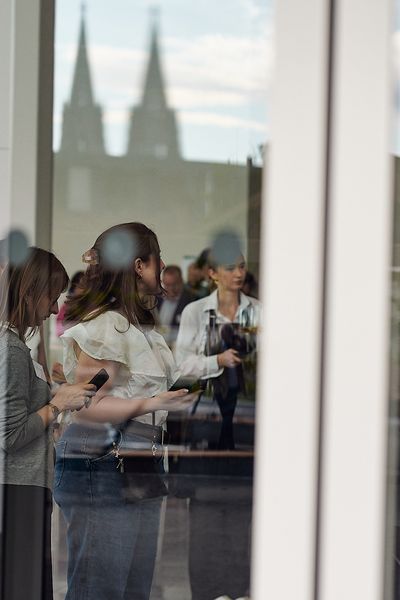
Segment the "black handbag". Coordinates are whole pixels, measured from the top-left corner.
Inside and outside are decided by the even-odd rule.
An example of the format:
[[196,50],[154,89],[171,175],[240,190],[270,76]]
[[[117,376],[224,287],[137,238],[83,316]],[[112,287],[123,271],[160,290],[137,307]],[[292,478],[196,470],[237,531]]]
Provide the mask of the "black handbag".
[[164,467],[164,448],[168,442],[168,434],[163,428],[154,425],[154,413],[153,416],[153,425],[131,420],[116,429],[116,437],[111,444],[115,455],[119,460],[119,465],[124,483],[124,494],[127,502],[133,502],[146,499],[162,497],[168,495],[168,489]]

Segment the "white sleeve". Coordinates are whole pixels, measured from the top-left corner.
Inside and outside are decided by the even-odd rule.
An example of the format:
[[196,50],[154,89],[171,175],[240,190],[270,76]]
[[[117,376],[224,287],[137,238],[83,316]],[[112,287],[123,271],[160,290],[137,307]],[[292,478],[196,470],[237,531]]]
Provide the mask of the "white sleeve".
[[64,370],[66,378],[68,382],[73,382],[77,360],[74,347],[74,342],[78,345],[81,350],[91,357],[100,360],[109,360],[121,363],[129,367],[129,362],[127,354],[126,342],[124,334],[116,329],[112,316],[106,313],[88,322],[81,323],[66,330],[61,338],[64,348]]
[[202,319],[195,301],[186,306],[182,313],[175,349],[176,362],[183,375],[204,378],[218,377],[223,371],[218,365],[217,355],[205,356],[204,352],[206,339],[206,324]]

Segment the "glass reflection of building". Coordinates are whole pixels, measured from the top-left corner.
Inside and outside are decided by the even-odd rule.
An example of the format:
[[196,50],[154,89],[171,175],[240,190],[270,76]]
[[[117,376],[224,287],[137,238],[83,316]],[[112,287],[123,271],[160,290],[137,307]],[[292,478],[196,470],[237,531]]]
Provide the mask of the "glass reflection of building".
[[85,20],[81,20],[79,43],[70,99],[64,106],[60,149],[54,156],[54,250],[62,255],[69,271],[77,270],[81,252],[87,249],[99,232],[116,222],[138,220],[150,225],[158,234],[168,262],[178,262],[186,255],[196,255],[208,244],[211,233],[223,227],[230,227],[236,230],[245,242],[250,270],[257,275],[259,246],[261,167],[254,165],[250,159],[244,164],[216,163],[185,160],[180,149],[178,120],[175,111],[168,106],[160,56],[157,27],[152,27],[149,57],[145,73],[141,102],[131,110],[126,154],[122,156],[107,155],[103,134],[102,107],[96,103],[87,49]]

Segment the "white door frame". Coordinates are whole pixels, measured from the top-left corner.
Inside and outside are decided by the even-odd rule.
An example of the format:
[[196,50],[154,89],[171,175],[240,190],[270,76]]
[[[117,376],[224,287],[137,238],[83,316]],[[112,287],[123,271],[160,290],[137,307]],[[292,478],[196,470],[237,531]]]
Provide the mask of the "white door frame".
[[392,84],[390,74],[391,17],[394,6],[383,0],[335,0],[333,105],[328,229],[326,335],[324,371],[324,418],[322,441],[321,519],[318,598],[325,600],[349,599],[380,600],[383,596],[385,506],[387,467],[386,460],[389,388],[390,271],[392,242],[392,200],[394,191],[391,175],[390,141]]
[[[295,600],[382,600],[383,576],[388,402],[390,265],[392,220],[392,197],[389,149],[390,129],[390,44],[391,4],[380,0],[332,0],[330,17],[327,3],[281,1],[277,2],[275,100],[272,122],[272,145],[264,205],[262,290],[265,311],[258,396],[257,456],[253,570],[253,598]],[[329,46],[333,63],[328,85],[321,71],[329,65]]]
[[317,527],[321,357],[324,280],[324,256],[327,154],[329,106],[330,4],[329,0],[310,0],[298,3],[287,0],[278,0],[276,8],[276,61],[273,82],[272,139],[266,171],[266,190],[263,207],[261,272],[264,313],[259,368],[256,439],[256,465],[252,597],[256,600],[271,598],[275,600],[309,600],[314,597]]

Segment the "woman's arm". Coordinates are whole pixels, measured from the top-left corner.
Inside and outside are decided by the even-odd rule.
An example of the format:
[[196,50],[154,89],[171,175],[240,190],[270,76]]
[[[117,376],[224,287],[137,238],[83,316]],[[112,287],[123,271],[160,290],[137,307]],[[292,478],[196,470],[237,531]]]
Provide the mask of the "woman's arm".
[[50,402],[35,413],[40,416],[46,428],[55,421],[59,413],[60,413],[66,410],[81,410],[87,401],[95,395],[96,389],[94,385],[85,382],[73,385],[65,384],[61,385]]
[[1,445],[5,451],[12,452],[22,448],[36,438],[43,434],[45,426],[40,416],[35,413],[28,413],[30,389],[30,371],[29,364],[30,356],[19,347],[9,346],[6,352],[2,352],[0,356],[0,397],[1,409],[0,413]]
[[[30,384],[31,372],[31,359],[28,352],[18,347],[10,346],[7,352],[0,353],[0,402],[2,410],[0,412],[0,428],[2,432],[1,445],[6,452],[14,452],[25,446],[44,433],[45,429],[55,420],[55,415],[48,403],[35,412],[29,412],[29,407],[32,400],[31,396],[32,392]],[[69,408],[77,408],[83,406],[85,397],[93,395],[93,386],[79,384],[75,386],[66,386],[55,395],[51,402],[61,411]],[[43,389],[43,402],[49,399],[47,389]]]
[[186,389],[175,392],[165,392],[151,398],[134,399],[130,398],[122,398],[115,396],[110,396],[110,392],[114,386],[121,364],[114,361],[95,359],[80,350],[75,376],[75,382],[88,381],[103,367],[109,375],[108,380],[95,396],[89,408],[81,410],[76,416],[78,420],[101,422],[109,422],[115,424],[121,423],[134,417],[158,410],[182,410],[191,405],[196,398],[198,394],[188,394]]

